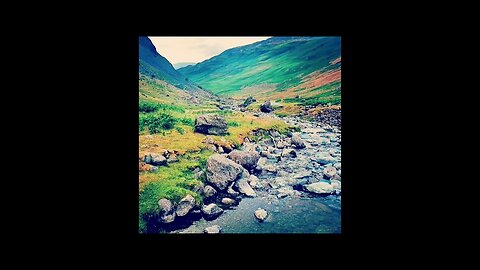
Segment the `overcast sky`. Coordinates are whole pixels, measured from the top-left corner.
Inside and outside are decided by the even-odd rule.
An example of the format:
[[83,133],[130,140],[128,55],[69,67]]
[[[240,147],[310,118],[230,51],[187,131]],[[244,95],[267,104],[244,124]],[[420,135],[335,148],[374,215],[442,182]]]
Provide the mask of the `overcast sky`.
[[149,36],[156,48],[158,53],[165,57],[173,64],[184,62],[190,62],[197,63],[203,61],[221,53],[222,52],[230,48],[246,45],[269,38],[270,37],[157,37]]

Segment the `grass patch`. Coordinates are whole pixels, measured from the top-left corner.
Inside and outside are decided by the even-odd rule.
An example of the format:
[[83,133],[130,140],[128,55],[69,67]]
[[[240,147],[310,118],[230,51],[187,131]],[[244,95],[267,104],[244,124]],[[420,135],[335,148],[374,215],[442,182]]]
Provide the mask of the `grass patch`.
[[152,114],[148,113],[150,114],[140,114],[139,117],[139,130],[142,131],[146,129],[151,133],[149,134],[154,134],[158,133],[163,130],[168,130],[173,128],[176,121],[175,120],[171,115],[163,113]]
[[228,127],[238,127],[239,125],[237,122],[233,121],[229,121],[227,124]]
[[159,167],[158,171],[151,173],[148,172],[140,174],[139,213],[139,230],[141,233],[150,232],[155,229],[155,225],[159,209],[158,202],[161,198],[165,198],[177,203],[188,194],[192,195],[195,199],[197,205],[200,206],[204,199],[198,194],[191,189],[202,182],[193,178],[193,170],[198,167],[203,169],[206,165],[206,161],[213,152],[207,151],[202,152],[189,154],[179,158],[179,162],[171,164],[167,167]]

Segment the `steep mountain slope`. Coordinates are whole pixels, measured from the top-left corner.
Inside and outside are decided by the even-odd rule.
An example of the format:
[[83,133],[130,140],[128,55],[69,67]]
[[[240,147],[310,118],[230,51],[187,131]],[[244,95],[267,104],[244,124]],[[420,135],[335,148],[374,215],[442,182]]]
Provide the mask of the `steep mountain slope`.
[[167,59],[162,56],[157,52],[155,47],[151,41],[148,37],[139,37],[139,73],[158,79],[162,80],[172,85],[181,89],[190,90],[198,90],[199,88],[195,85],[187,81],[183,75],[179,73]]
[[311,98],[320,96],[333,97],[332,102],[339,102],[340,98],[341,63],[341,37],[273,37],[269,39],[244,46],[233,48],[225,51],[219,55],[197,64],[178,69],[178,71],[184,75],[190,80],[215,93],[228,96],[243,97],[250,95],[267,98],[294,98],[298,96]]
[[166,104],[198,104],[203,100],[207,101],[213,98],[212,94],[200,88],[195,84],[188,81],[184,76],[174,69],[172,64],[164,57],[159,54],[151,41],[148,37],[139,37],[139,95],[140,101],[149,101],[158,102]]

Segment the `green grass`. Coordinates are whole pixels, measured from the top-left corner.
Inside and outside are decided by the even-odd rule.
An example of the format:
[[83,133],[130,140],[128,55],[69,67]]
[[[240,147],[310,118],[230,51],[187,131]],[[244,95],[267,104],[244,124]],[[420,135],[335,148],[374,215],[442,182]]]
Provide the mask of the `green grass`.
[[159,208],[158,201],[163,198],[169,199],[173,202],[178,202],[188,194],[192,195],[195,199],[197,205],[200,206],[204,199],[198,194],[192,191],[193,187],[201,182],[193,178],[193,170],[198,167],[203,169],[206,165],[206,161],[212,152],[204,150],[199,153],[192,153],[179,157],[179,162],[173,163],[166,167],[159,167],[158,171],[151,173],[147,172],[140,175],[141,180],[148,181],[148,183],[144,185],[139,194],[139,229],[141,233],[149,232],[155,229],[157,224],[155,224],[158,217]]
[[341,103],[341,82],[337,81],[330,83],[314,89],[309,91],[307,95],[314,95],[309,97],[289,98],[285,98],[283,101],[287,103],[297,103],[301,105],[311,105],[315,106],[321,104],[326,104],[330,103],[332,105],[336,105]]
[[326,71],[339,67],[340,64],[330,65],[330,62],[341,56],[340,45],[340,38],[329,37],[327,38],[315,38],[296,42],[287,41],[275,44],[266,44],[259,48],[254,44],[228,50],[219,55],[194,66],[186,67],[178,70],[190,79],[215,93],[229,95],[239,91],[244,87],[262,84],[277,84],[277,92],[299,84],[302,77],[314,71]]
[[151,134],[155,134],[160,132],[164,130],[168,130],[173,128],[176,121],[176,119],[170,115],[169,114],[161,113],[153,114],[150,113],[146,114],[140,114],[139,117],[139,130],[142,131],[146,129],[148,129],[149,133]]

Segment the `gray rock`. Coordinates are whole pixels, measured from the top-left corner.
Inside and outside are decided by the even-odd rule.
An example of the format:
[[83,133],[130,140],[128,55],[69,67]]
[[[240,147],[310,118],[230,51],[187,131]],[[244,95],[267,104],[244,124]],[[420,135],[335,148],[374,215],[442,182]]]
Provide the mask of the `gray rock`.
[[199,171],[195,172],[193,177],[196,179],[201,180],[205,179],[205,171],[201,170],[197,170]]
[[320,138],[317,140],[320,145],[325,145],[330,144],[330,140],[327,138]]
[[204,141],[205,143],[210,144],[214,144],[215,141],[214,140],[212,136],[206,136],[205,140]]
[[159,200],[158,203],[160,209],[160,213],[168,213],[172,212],[173,208],[173,205],[170,200],[166,199],[167,198],[163,198]]
[[179,161],[176,155],[174,154],[170,154],[167,160],[167,162],[171,163],[172,162],[177,162]]
[[252,176],[251,174],[248,181],[251,187],[254,188],[256,187],[259,181],[259,180],[256,176],[252,174]]
[[299,172],[295,174],[294,174],[293,178],[298,179],[304,178],[312,176],[312,171],[310,170],[303,170]]
[[246,107],[247,107],[251,104],[257,101],[256,100],[256,99],[251,96],[247,97],[247,98],[241,106]]
[[244,151],[234,150],[228,154],[228,157],[235,162],[240,165],[249,170],[254,168],[256,165],[260,157],[259,153],[255,151]]
[[216,204],[212,203],[210,204],[205,206],[205,204],[202,208],[202,213],[204,214],[204,218],[207,220],[212,220],[216,218],[223,213],[223,209],[217,206]]
[[341,182],[336,180],[331,180],[331,184],[333,189],[335,190],[337,194],[341,192]]
[[323,165],[329,164],[331,163],[335,163],[336,161],[336,159],[332,157],[327,153],[327,155],[321,155],[317,157],[317,162]]
[[329,179],[333,177],[335,174],[336,176],[337,171],[335,167],[331,166],[326,166],[324,170],[323,171],[324,176],[328,178]]
[[189,194],[183,198],[179,203],[176,208],[176,215],[181,217],[187,215],[191,209],[195,206],[195,200],[193,196]]
[[276,147],[279,149],[282,149],[286,147],[288,147],[289,143],[288,145],[285,141],[282,140],[280,140],[276,143]]
[[216,154],[209,157],[207,161],[207,171],[206,175],[207,181],[220,190],[224,190],[228,187],[229,183],[234,181],[243,173],[244,169],[242,166],[227,158],[219,154]]
[[268,212],[264,209],[259,208],[254,212],[254,216],[261,222],[262,222],[267,218],[268,214]]
[[305,190],[318,194],[323,194],[321,195],[328,194],[332,194],[334,190],[333,186],[330,184],[326,182],[317,182],[315,183],[314,183],[304,186]]
[[274,188],[283,187],[288,184],[287,183],[287,182],[285,178],[281,177],[279,177],[275,178],[271,183],[271,186]]
[[160,210],[160,222],[165,223],[170,223],[174,221],[175,219],[175,213],[173,210],[173,205],[170,200],[163,198],[159,200],[158,203]]
[[214,225],[209,227],[208,227],[203,230],[204,233],[209,234],[217,234],[222,233],[222,228],[218,225]]
[[144,162],[148,164],[160,166],[165,165],[167,164],[167,160],[163,155],[156,153],[149,153],[144,156]]
[[222,147],[220,146],[218,146],[218,153],[222,154],[223,152],[224,154],[224,151]]
[[164,215],[160,216],[160,221],[163,223],[167,223],[165,224],[172,223],[175,219],[175,212],[171,213],[173,214]]
[[193,191],[196,193],[200,194],[204,194],[204,190],[205,186],[203,182],[199,182],[192,188],[192,192]]
[[299,196],[300,194],[300,192],[292,189],[289,187],[283,187],[278,189],[278,193],[277,196],[279,199],[282,198],[289,196]]
[[306,128],[302,129],[302,132],[309,133],[321,133],[325,132],[325,130],[321,128]]
[[216,146],[212,144],[208,144],[206,147],[207,149],[213,152],[217,152],[217,147]]
[[263,170],[263,167],[267,165],[267,158],[263,157],[259,158],[258,162],[257,160],[256,170]]
[[238,196],[239,194],[239,192],[235,191],[233,188],[233,187],[235,183],[236,182],[232,182],[230,186],[228,187],[227,192],[229,194],[233,196]]
[[270,154],[268,151],[261,151],[260,154],[261,157],[267,157],[268,158]]
[[269,112],[273,111],[273,108],[270,101],[269,100],[267,101],[262,104],[261,103],[260,110],[265,113],[269,113]]
[[305,144],[303,140],[298,134],[293,134],[292,139],[292,144],[295,145],[296,148],[305,148]]
[[271,165],[265,165],[264,167],[263,165],[263,170],[264,170],[268,172],[275,173],[277,172],[277,168],[275,166]]
[[235,185],[239,192],[246,195],[247,196],[252,197],[256,197],[256,193],[255,192],[249,184],[248,181],[249,177],[243,177],[236,181],[236,185]]
[[231,199],[232,198],[224,197],[226,198],[222,198],[221,202],[226,205],[231,205],[235,204],[235,200]]
[[207,198],[214,196],[217,192],[212,186],[208,185],[206,185],[203,190],[204,196]]
[[222,135],[226,133],[227,133],[227,123],[224,117],[219,115],[211,114],[203,114],[205,115],[200,115],[196,118],[195,125],[195,132],[206,134]]
[[282,154],[281,152],[281,157],[290,157],[294,158],[297,157],[297,154],[294,149],[283,149]]

